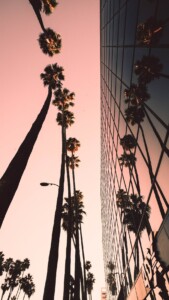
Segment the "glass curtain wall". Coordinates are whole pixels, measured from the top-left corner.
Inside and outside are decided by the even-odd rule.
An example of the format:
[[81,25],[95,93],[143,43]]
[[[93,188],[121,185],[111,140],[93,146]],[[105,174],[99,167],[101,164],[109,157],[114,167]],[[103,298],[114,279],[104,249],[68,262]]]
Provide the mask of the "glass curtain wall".
[[[169,205],[169,185],[168,181],[169,159],[169,47],[169,0],[101,0],[100,7],[100,31],[101,51],[100,55],[101,81],[101,187],[102,217],[102,234],[106,281],[109,295],[107,299],[146,299],[138,295],[149,295],[150,299],[158,299],[155,292],[151,291],[151,282],[142,286],[144,272],[140,273],[147,256],[147,252],[152,242],[152,237],[156,235],[167,214]],[[138,280],[143,291],[137,292],[136,284]]]

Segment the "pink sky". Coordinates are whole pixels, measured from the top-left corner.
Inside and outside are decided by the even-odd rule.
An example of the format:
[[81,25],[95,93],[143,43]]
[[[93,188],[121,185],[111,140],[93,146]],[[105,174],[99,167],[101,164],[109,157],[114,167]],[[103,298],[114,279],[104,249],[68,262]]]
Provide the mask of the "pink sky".
[[[1,3],[0,30],[2,46],[0,50],[1,64],[1,88],[0,92],[1,100],[1,106],[0,117],[1,123],[0,138],[1,142],[0,153],[1,160],[0,167],[0,177],[4,173],[5,169],[18,148],[40,110],[47,94],[47,88],[44,88],[39,76],[47,64],[57,63],[65,69],[64,73],[66,78],[64,86],[76,94],[76,104],[73,110],[75,114],[76,122],[68,132],[68,136],[75,137],[80,140],[82,146],[78,154],[81,162],[77,175],[77,188],[83,192],[85,208],[87,213],[83,225],[86,259],[92,262],[93,267],[91,271],[95,274],[96,282],[93,293],[93,300],[100,299],[101,289],[104,285],[101,238],[100,201],[100,135],[99,54],[99,0],[90,1],[68,0],[61,2],[51,17],[44,17],[45,27],[50,27],[62,36],[63,45],[61,53],[51,58],[42,53],[37,42],[38,36],[41,31],[40,26],[28,1],[14,0],[10,4],[5,1]],[[0,237],[1,250],[5,253],[6,258],[23,259],[27,256],[31,262],[30,272],[33,276],[36,286],[36,292],[31,299],[38,300],[42,298],[43,289],[46,273],[48,256],[50,244],[57,188],[53,186],[44,188],[38,184],[43,181],[54,182],[58,183],[60,164],[60,130],[55,121],[57,112],[55,107],[51,105],[48,115],[32,154],[25,172],[1,230]],[[62,297],[62,272],[64,265],[63,255],[65,251],[65,239],[66,235],[63,231],[62,240],[62,245],[59,270],[57,296]]]

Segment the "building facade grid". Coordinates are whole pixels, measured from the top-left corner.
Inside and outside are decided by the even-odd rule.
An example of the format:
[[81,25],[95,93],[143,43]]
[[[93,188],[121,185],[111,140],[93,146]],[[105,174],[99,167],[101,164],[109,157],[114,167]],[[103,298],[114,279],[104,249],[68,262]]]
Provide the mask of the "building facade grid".
[[[105,273],[110,299],[126,299],[133,293],[132,299],[140,299],[135,283],[147,255],[147,249],[150,245],[150,232],[157,233],[168,213],[169,204],[168,199],[169,194],[167,177],[169,164],[169,129],[168,125],[169,117],[169,50],[169,1],[165,0],[102,0],[100,4],[100,13],[101,27],[100,31],[101,49],[101,150],[101,187],[103,244],[105,268]],[[125,219],[126,213],[124,208],[117,204],[120,191],[129,198],[134,195],[145,204],[140,223],[135,233]],[[136,71],[137,62],[142,62],[143,57],[148,58],[148,64],[153,56],[161,66],[161,70],[149,83],[143,76],[142,81]],[[140,41],[138,35],[139,27],[143,28],[148,19],[148,29],[152,36],[145,37]],[[151,299],[156,299],[156,292],[150,289],[151,281],[144,290]],[[126,138],[134,140],[135,144],[133,148],[127,149],[124,142]],[[144,231],[141,224],[145,223],[146,208],[150,208],[149,216]],[[131,102],[136,94],[137,103]],[[148,38],[157,39],[148,43]],[[131,162],[128,158],[136,160]]]

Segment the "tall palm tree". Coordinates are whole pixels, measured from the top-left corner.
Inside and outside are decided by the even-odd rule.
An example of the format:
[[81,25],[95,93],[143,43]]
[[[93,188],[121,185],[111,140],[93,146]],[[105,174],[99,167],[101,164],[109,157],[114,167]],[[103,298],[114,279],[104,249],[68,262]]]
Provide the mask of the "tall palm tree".
[[45,286],[44,291],[43,300],[54,300],[55,288],[56,276],[58,260],[58,256],[61,226],[62,210],[63,201],[64,185],[65,172],[66,154],[66,129],[74,123],[74,118],[73,113],[68,110],[70,105],[71,106],[74,99],[74,93],[70,93],[68,89],[59,89],[54,92],[55,98],[53,104],[57,107],[59,111],[57,115],[57,123],[61,126],[62,130],[62,148],[60,178],[59,183],[59,187],[55,213],[54,218],[54,222],[53,226],[51,243],[49,255],[47,272]]
[[[65,198],[65,202],[62,208],[62,216],[63,220],[62,225],[63,229],[67,231],[67,233],[69,229],[71,232],[71,236],[74,242],[75,247],[75,251],[77,249],[76,244],[76,225],[78,221],[78,229],[81,233],[81,225],[83,222],[83,215],[85,214],[83,200],[82,201],[83,196],[81,192],[80,191],[76,191],[76,197],[72,196],[71,199],[67,198]],[[83,276],[85,281],[85,276],[84,271],[82,275],[80,256],[79,254],[79,276],[81,280],[82,290],[82,295],[83,299],[87,299],[85,297],[85,283],[83,280]],[[84,258],[83,239],[81,234],[81,241],[83,258]],[[69,225],[69,220],[70,204],[71,206],[71,225]],[[76,281],[75,284],[76,286]]]
[[150,95],[147,90],[147,87],[145,85],[141,84],[137,85],[137,84],[132,83],[130,87],[129,88],[124,90],[125,102],[126,103],[132,105],[140,105],[144,103],[150,99]]
[[40,131],[47,115],[51,100],[52,94],[52,89],[55,88],[54,81],[56,81],[56,86],[61,85],[61,80],[65,79],[62,73],[63,69],[56,64],[47,67],[46,77],[50,74],[49,69],[51,69],[51,82],[48,77],[48,83],[43,72],[41,76],[44,81],[44,84],[47,85],[48,84],[48,94],[40,112],[37,117],[28,133],[7,168],[0,180],[0,226],[0,228],[2,224],[8,209],[14,196],[19,184],[34,146]]
[[29,274],[26,275],[28,276],[23,277],[20,282],[21,284],[21,291],[22,289],[24,293],[23,298],[24,299],[26,295],[27,295],[30,300],[30,297],[34,294],[35,290],[35,284],[34,284],[32,276]]
[[41,15],[41,13],[39,13],[43,11],[46,15],[47,15],[51,14],[56,6],[57,6],[57,2],[54,0],[29,0],[29,1],[32,6],[38,20],[43,31],[45,32],[46,30],[44,26],[43,21]]
[[53,31],[51,28],[47,28],[44,32],[39,35],[39,40],[38,38],[39,44],[39,45],[41,49],[44,54],[48,54],[50,56],[54,56],[52,55],[60,53],[61,47],[61,36]]
[[[80,254],[79,239],[79,235],[78,216],[78,201],[81,199],[80,195],[81,194],[77,195],[76,188],[75,175],[75,171],[73,167],[72,169],[73,187],[74,192],[76,215],[76,225],[75,240],[76,244],[75,257],[75,298],[78,299],[79,299],[80,295]],[[75,152],[79,150],[78,149],[80,146],[80,142],[75,138],[69,138],[67,141],[67,150],[71,152],[71,157],[73,158]]]
[[156,78],[158,79],[161,77],[163,77],[169,79],[169,75],[161,73],[163,66],[160,62],[159,58],[152,55],[148,55],[150,56],[142,56],[144,57],[140,60],[137,60],[134,66],[135,70],[135,74],[138,75],[138,82],[143,85],[149,83]]
[[141,124],[140,123],[144,121],[144,117],[146,116],[151,126],[153,131],[159,142],[161,147],[167,155],[168,157],[169,155],[169,150],[164,143],[161,138],[161,137],[153,123],[148,113],[144,104],[150,97],[151,96],[147,93],[147,89],[145,85],[141,84],[137,85],[132,83],[129,89],[125,89],[124,93],[126,98],[124,102],[130,105],[125,111],[126,119],[127,122],[131,122],[132,125],[138,124],[140,129],[141,128]]

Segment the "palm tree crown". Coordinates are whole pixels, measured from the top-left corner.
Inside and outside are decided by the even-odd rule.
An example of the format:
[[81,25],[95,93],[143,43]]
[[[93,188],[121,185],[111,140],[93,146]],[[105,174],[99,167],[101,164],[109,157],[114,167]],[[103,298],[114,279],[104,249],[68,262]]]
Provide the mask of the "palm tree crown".
[[63,71],[64,71],[63,67],[58,66],[58,65],[56,62],[55,64],[49,65],[44,69],[44,73],[40,73],[42,74],[40,76],[43,81],[44,85],[45,86],[50,85],[52,89],[61,88],[62,84],[61,81],[65,79],[64,78]]
[[128,103],[132,105],[140,105],[147,101],[150,97],[150,96],[147,91],[147,87],[145,85],[141,84],[137,85],[137,84],[132,83],[129,89],[125,89],[124,92],[125,98],[125,103]]
[[61,45],[61,36],[53,31],[53,30],[49,28],[44,31],[46,32],[44,32],[39,35],[39,39],[38,39],[41,50],[42,48],[43,53],[48,54],[50,56],[54,56],[52,55],[60,53]]
[[156,78],[159,78],[162,74],[160,73],[163,67],[164,66],[160,63],[159,58],[151,55],[152,56],[143,56],[142,60],[140,60],[136,61],[135,66],[135,74],[139,76],[138,79],[139,83],[144,84],[150,83],[150,82]]
[[157,44],[161,36],[163,28],[162,26],[162,22],[161,21],[157,21],[154,17],[151,17],[144,22],[145,23],[140,23],[137,27],[136,39],[139,45],[148,45],[148,46]]

